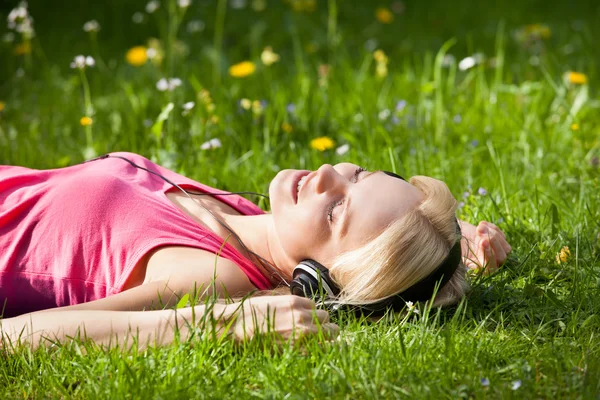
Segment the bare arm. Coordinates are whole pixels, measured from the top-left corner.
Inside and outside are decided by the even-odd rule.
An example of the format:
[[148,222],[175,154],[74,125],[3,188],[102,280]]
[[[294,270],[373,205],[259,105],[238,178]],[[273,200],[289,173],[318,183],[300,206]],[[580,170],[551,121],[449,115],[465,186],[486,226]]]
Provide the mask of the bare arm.
[[205,305],[175,310],[164,310],[140,312],[89,310],[68,310],[31,313],[8,319],[0,320],[0,348],[10,351],[20,344],[30,345],[33,349],[43,346],[50,346],[57,341],[61,343],[77,338],[90,339],[99,344],[127,348],[137,343],[137,347],[160,346],[172,343],[178,334],[183,340],[187,338],[193,328],[211,332],[215,329],[217,335],[225,334],[240,342],[266,332],[275,333],[280,341],[294,340],[309,335],[321,333],[326,337],[336,336],[339,328],[334,324],[329,323],[329,315],[325,310],[315,310],[315,304],[311,300],[291,295],[286,296],[267,296],[250,299],[242,303]]
[[93,301],[41,312],[49,312],[57,310],[98,310],[131,311],[153,310],[175,306],[184,294],[208,296],[215,294],[218,298],[231,297],[242,297],[256,289],[242,270],[233,262],[204,251],[190,248],[171,247],[162,249],[154,254],[148,263],[145,280],[143,284],[109,297]]
[[[25,314],[17,317],[0,320],[0,330],[2,334],[2,341],[0,345],[10,351],[10,346],[19,343],[28,344],[35,348],[42,346],[49,346],[56,342],[64,342],[73,338],[90,339],[99,344],[110,345],[117,345],[123,348],[128,348],[137,340],[140,348],[155,345],[164,345],[172,342],[176,334],[176,326],[181,337],[185,338],[189,332],[193,311],[201,317],[206,310],[204,305],[193,308],[186,308],[178,310],[163,310],[144,312],[128,312],[93,310],[50,311]],[[214,311],[222,313],[225,306],[217,304]]]

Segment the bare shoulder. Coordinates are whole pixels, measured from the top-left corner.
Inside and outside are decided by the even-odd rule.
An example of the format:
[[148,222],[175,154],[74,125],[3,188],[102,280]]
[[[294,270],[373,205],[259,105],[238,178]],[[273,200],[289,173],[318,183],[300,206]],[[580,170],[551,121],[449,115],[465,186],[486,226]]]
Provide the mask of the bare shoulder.
[[144,284],[159,281],[164,281],[183,286],[189,285],[199,287],[215,283],[217,288],[226,288],[228,295],[244,294],[256,289],[239,266],[232,261],[205,250],[181,246],[161,247],[151,254],[147,261]]

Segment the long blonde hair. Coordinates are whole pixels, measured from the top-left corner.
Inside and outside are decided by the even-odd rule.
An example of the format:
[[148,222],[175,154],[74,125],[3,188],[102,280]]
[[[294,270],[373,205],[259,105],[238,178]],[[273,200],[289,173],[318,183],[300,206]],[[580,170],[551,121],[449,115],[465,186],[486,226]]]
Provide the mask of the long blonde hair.
[[[394,222],[375,238],[360,248],[338,255],[329,267],[330,275],[342,290],[338,299],[341,303],[355,304],[372,303],[393,295],[400,293],[426,277],[441,263],[457,240],[455,211],[458,204],[444,182],[425,176],[415,176],[410,179],[410,183],[422,191],[425,199],[416,207]],[[461,263],[452,277],[436,294],[434,305],[438,306],[455,303],[463,296],[468,287],[465,278],[466,269]]]

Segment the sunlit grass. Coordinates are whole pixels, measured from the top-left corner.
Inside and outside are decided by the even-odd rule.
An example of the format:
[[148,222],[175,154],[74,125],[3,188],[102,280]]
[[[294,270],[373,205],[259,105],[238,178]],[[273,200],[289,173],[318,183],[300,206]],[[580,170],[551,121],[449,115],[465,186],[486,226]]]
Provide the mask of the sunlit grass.
[[[514,250],[511,260],[493,277],[472,277],[473,291],[459,306],[373,324],[341,319],[341,340],[331,343],[308,342],[304,349],[275,348],[269,338],[239,346],[227,341],[219,345],[211,336],[197,337],[167,348],[125,352],[76,343],[0,357],[0,393],[3,398],[30,397],[121,398],[190,397],[341,398],[456,398],[461,397],[592,398],[600,392],[599,205],[599,103],[597,99],[598,61],[593,45],[600,36],[595,20],[597,5],[577,10],[555,1],[545,11],[513,1],[499,11],[479,3],[477,13],[467,1],[412,4],[328,1],[267,1],[265,8],[257,12],[249,0],[244,10],[231,7],[234,1],[197,1],[185,10],[166,0],[152,13],[145,12],[146,2],[107,2],[97,14],[81,9],[59,16],[41,2],[29,2],[37,35],[0,43],[0,162],[39,168],[63,167],[111,151],[134,151],[197,180],[224,189],[266,192],[270,179],[282,168],[317,168],[320,164],[350,161],[366,167],[395,170],[405,175],[426,174],[445,180],[461,204],[459,216],[473,222],[485,219],[498,224],[506,233]],[[78,54],[93,56],[96,65],[77,70],[68,67]],[[100,31],[82,31],[83,24],[96,18]],[[277,62],[263,62],[267,50],[278,56]],[[267,210],[267,201],[252,199]],[[43,17],[52,12],[53,24]]]

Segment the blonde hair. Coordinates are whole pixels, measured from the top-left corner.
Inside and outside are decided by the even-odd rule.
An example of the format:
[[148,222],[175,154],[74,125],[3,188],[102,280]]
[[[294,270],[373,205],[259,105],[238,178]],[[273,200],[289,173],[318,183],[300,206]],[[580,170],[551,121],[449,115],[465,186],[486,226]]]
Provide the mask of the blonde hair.
[[[425,176],[415,176],[410,179],[410,183],[422,191],[425,198],[419,205],[391,224],[379,235],[360,248],[338,255],[329,267],[330,276],[341,289],[338,300],[343,303],[352,304],[361,304],[372,303],[402,292],[426,277],[444,260],[457,239],[455,210],[458,204],[444,182]],[[437,293],[433,305],[440,306],[455,303],[463,296],[468,288],[465,278],[466,268],[461,263],[452,277]]]

